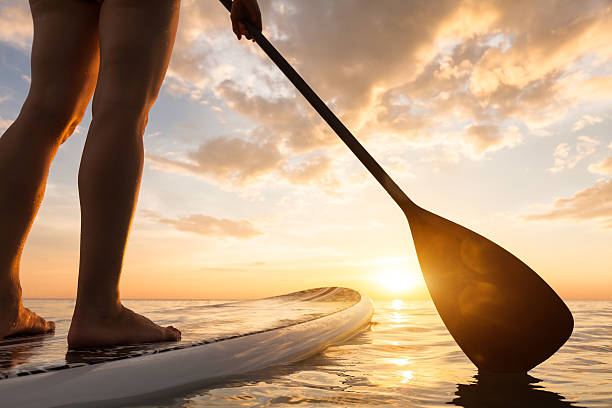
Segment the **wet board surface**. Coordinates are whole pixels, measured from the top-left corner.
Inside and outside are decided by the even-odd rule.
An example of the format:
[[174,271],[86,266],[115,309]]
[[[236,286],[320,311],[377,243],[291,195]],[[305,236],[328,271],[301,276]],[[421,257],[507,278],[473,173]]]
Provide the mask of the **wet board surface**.
[[345,288],[330,287],[306,290],[281,296],[249,301],[194,305],[170,311],[174,316],[181,316],[179,327],[182,332],[182,340],[178,342],[138,345],[76,351],[68,350],[66,341],[69,319],[57,326],[55,335],[0,339],[0,401],[26,407],[77,406],[122,400],[193,384],[200,384],[229,375],[238,374],[307,357],[320,351],[329,345],[346,339],[367,327],[373,312],[372,302],[359,292]]

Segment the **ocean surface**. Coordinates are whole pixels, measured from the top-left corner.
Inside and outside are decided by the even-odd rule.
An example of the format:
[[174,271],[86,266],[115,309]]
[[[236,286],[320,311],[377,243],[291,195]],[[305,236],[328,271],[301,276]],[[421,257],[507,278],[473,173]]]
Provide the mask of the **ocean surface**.
[[[376,309],[370,329],[341,344],[330,347],[321,353],[301,362],[266,369],[237,376],[181,394],[171,394],[151,400],[138,401],[133,407],[286,407],[305,406],[328,407],[483,407],[612,407],[612,302],[577,301],[567,303],[575,318],[575,327],[572,337],[554,356],[524,376],[481,376],[448,334],[431,301],[374,301]],[[179,328],[194,319],[183,311],[215,302],[209,301],[127,300],[126,305],[162,324],[172,324]],[[73,304],[70,300],[32,300],[25,303],[44,316],[55,320],[59,329],[68,327]],[[28,364],[27,355],[15,364]]]

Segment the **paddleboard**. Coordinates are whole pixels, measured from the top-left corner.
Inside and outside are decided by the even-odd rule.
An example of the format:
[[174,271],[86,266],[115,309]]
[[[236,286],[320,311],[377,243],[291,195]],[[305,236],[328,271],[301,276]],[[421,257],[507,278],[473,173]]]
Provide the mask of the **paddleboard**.
[[191,306],[173,312],[186,316],[178,326],[183,334],[181,342],[148,344],[76,351],[67,350],[66,335],[67,327],[57,327],[54,335],[0,340],[0,400],[3,407],[40,408],[66,406],[108,406],[154,394],[193,387],[220,380],[224,377],[300,360],[322,351],[327,346],[344,341],[368,327],[373,311],[372,301],[365,295],[347,288],[328,287],[307,290],[280,296],[255,300]]

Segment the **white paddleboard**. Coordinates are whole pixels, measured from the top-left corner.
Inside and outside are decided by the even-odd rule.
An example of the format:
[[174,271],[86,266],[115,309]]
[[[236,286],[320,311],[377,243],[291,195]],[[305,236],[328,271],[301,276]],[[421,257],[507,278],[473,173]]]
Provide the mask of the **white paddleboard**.
[[141,345],[77,351],[66,350],[65,330],[54,335],[0,340],[0,400],[3,407],[40,408],[66,406],[104,406],[148,395],[199,386],[229,376],[303,359],[319,352],[328,346],[348,339],[368,326],[373,312],[373,304],[367,296],[346,288],[329,287],[313,289],[265,299],[189,307],[184,310],[185,322],[179,326],[183,334],[182,342]]

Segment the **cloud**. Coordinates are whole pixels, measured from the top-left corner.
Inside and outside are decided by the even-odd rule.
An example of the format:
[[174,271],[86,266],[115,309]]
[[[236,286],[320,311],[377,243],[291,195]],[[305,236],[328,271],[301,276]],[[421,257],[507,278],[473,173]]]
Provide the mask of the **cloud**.
[[195,214],[174,219],[165,218],[153,211],[146,210],[142,212],[148,217],[162,224],[170,225],[180,231],[189,232],[207,236],[228,237],[246,239],[264,234],[256,229],[250,221],[246,220],[235,220],[224,218],[220,218],[199,214]]
[[[479,94],[492,94],[501,86],[524,88],[531,83],[556,71],[563,70],[578,58],[588,53],[592,53],[608,59],[612,53],[612,48],[606,38],[611,34],[609,9],[604,2],[592,1],[587,3],[585,8],[575,3],[564,1],[556,1],[553,9],[542,4],[523,2],[505,3],[500,9],[501,13],[497,26],[504,31],[515,34],[512,44],[506,49],[494,46],[486,52],[476,65],[471,80],[472,91]],[[519,20],[517,13],[522,13],[523,18]]]
[[187,161],[171,159],[156,155],[147,155],[154,167],[170,170],[181,170],[208,176],[217,181],[238,184],[243,184],[259,177],[272,172],[286,161],[275,143],[268,141],[253,141],[234,138],[216,138],[207,141],[200,145],[198,149],[187,153]]
[[579,77],[575,78],[571,77],[566,81],[563,81],[565,90],[564,91],[568,97],[578,101],[594,103],[609,102],[612,98],[612,76],[594,76],[586,78]]
[[572,147],[567,143],[562,143],[557,146],[554,153],[554,167],[547,169],[551,172],[555,173],[560,172],[566,169],[572,169],[582,160],[586,157],[594,153],[596,148],[601,142],[586,136],[579,136],[576,143],[576,153],[572,156]]
[[572,131],[575,132],[581,130],[587,126],[602,122],[604,118],[588,115],[584,115],[581,119],[575,122],[572,128]]
[[[472,159],[521,145],[523,137],[518,129],[526,128],[529,135],[551,133],[546,128],[578,109],[583,102],[612,100],[612,83],[603,68],[612,61],[612,8],[606,0],[588,0],[578,3],[565,0],[554,0],[550,3],[452,0],[417,4],[399,0],[386,2],[384,7],[368,0],[313,0],[298,2],[261,0],[265,34],[360,139],[394,136],[386,151],[396,151],[401,144],[415,148],[433,148],[440,154],[460,146],[457,161],[466,157]],[[211,169],[193,157],[193,152],[185,154],[186,161],[177,165],[184,170],[232,178],[236,182],[255,180],[266,174],[276,174],[291,182],[298,180],[286,170],[290,156],[311,154],[336,142],[333,134],[257,47],[234,39],[229,26],[227,12],[216,3],[187,0],[183,2],[182,17],[166,87],[168,91],[233,111],[251,120],[256,126],[245,138],[262,156],[261,171],[234,163],[228,165],[231,170]],[[555,157],[554,173],[572,167],[591,153],[588,141],[580,141],[576,147],[560,146]],[[586,115],[573,126],[578,131],[596,117]]]
[[338,180],[331,174],[331,159],[322,155],[315,156],[309,155],[301,163],[291,166],[286,164],[280,171],[283,177],[289,182],[294,185],[304,185],[315,184],[324,188],[327,193],[333,194],[340,184]]
[[399,85],[416,76],[421,68],[437,52],[433,46],[439,31],[446,20],[451,19],[461,2],[416,3],[401,1],[387,2],[383,8],[378,3],[365,0],[346,0],[330,2],[325,0],[313,0],[305,2],[293,2],[290,13],[273,7],[267,14],[279,35],[274,39],[279,48],[291,58],[297,67],[323,95],[325,99],[333,99],[336,106],[344,111],[357,111],[371,103],[375,88],[389,88]]
[[227,136],[218,137],[207,141],[200,145],[196,151],[185,152],[183,159],[169,158],[158,155],[148,155],[152,165],[157,168],[169,171],[180,171],[203,175],[216,182],[224,184],[242,185],[258,182],[266,176],[275,175],[294,185],[305,185],[314,184],[325,187],[327,193],[332,193],[338,182],[331,173],[331,161],[315,149],[337,142],[323,122],[315,117],[313,112],[302,108],[295,95],[267,98],[260,95],[249,94],[248,88],[242,88],[239,83],[231,80],[224,80],[214,88],[215,95],[231,109],[253,120],[257,125],[246,133],[246,138]]
[[523,218],[529,220],[547,220],[564,219],[587,220],[597,219],[603,221],[605,228],[612,228],[612,179],[605,181],[601,181],[590,187],[579,191],[569,198],[562,198],[556,199],[551,210],[545,213],[530,215]]
[[241,88],[239,84],[231,80],[225,80],[215,88],[216,95],[224,100],[231,109],[251,119],[260,126],[258,133],[265,133],[268,137],[276,139],[295,152],[305,152],[332,144],[337,141],[331,132],[309,107],[303,109],[302,104],[295,95],[284,97],[267,98],[259,95],[249,95],[246,89]]
[[498,126],[492,125],[471,125],[467,130],[464,136],[464,140],[470,144],[476,154],[480,155],[488,151],[494,151],[506,147],[513,147],[517,145],[522,141],[522,137],[517,127],[510,127],[501,135]]
[[[412,143],[427,145],[441,132],[440,125],[459,117],[473,127],[485,122],[500,128],[507,119],[523,121],[530,128],[539,129],[561,119],[577,98],[594,98],[594,92],[612,94],[610,77],[592,75],[612,58],[612,15],[609,2],[602,0],[587,0],[579,3],[563,0],[555,0],[550,3],[452,0],[420,4],[398,0],[386,2],[385,7],[368,0],[312,0],[301,2],[261,0],[265,32],[313,86],[357,132],[365,124],[361,138],[384,131],[409,138]],[[240,92],[251,87],[247,102],[264,104],[266,99],[272,102],[270,108],[285,105],[285,119],[296,119],[295,127],[274,127],[261,123],[272,133],[291,132],[285,142],[293,149],[305,151],[317,149],[329,144],[329,132],[314,126],[312,116],[279,72],[254,45],[236,42],[231,32],[227,11],[216,2],[183,0],[181,18],[165,88],[169,92],[198,100],[210,97],[210,92],[217,90],[217,99],[240,97],[219,84],[228,78]],[[31,23],[28,10],[19,2],[13,1],[0,11],[0,39],[25,47],[31,40]],[[254,114],[234,101],[235,110],[259,123],[270,116]],[[303,138],[299,129],[311,128],[310,137]],[[579,63],[588,58],[589,64]]]
[[182,0],[181,5],[180,23],[178,28],[173,51],[168,70],[168,77],[175,82],[169,81],[168,86],[170,91],[178,95],[183,94],[188,94],[194,99],[198,99],[202,96],[201,91],[212,80],[213,71],[223,63],[216,58],[221,45],[219,39],[223,29],[229,28],[229,19],[228,14],[218,2],[214,2],[191,0]]
[[314,184],[325,187],[326,192],[331,193],[339,184],[337,180],[331,173],[331,160],[319,152],[297,156],[293,158],[293,164],[280,151],[278,141],[266,140],[265,135],[260,135],[252,140],[227,137],[214,138],[203,143],[194,151],[187,152],[185,157],[177,159],[151,154],[147,155],[150,165],[154,168],[172,172],[181,172],[203,176],[220,184],[235,185],[241,186],[256,183],[267,177],[276,176],[294,185],[307,185]]
[[420,143],[424,142],[424,132],[431,124],[430,119],[415,110],[412,100],[393,90],[381,94],[377,107],[373,110],[373,114],[361,130],[365,133],[387,133],[401,136],[413,142]]
[[0,9],[0,41],[7,43],[13,46],[24,50],[30,47],[32,41],[33,31],[33,25],[30,12],[23,2],[13,2],[18,6],[11,6]]
[[262,234],[248,220],[232,220],[224,218],[219,218],[203,215],[196,214],[176,219],[160,219],[159,222],[170,225],[181,231],[191,232],[202,235],[225,236],[244,239],[253,237]]
[[[564,81],[571,73],[579,71],[583,80],[595,81],[578,61],[586,55],[594,56],[601,63],[609,61],[612,54],[608,39],[612,31],[610,8],[605,2],[593,1],[585,3],[583,9],[571,2],[556,1],[553,9],[540,3],[519,2],[461,3],[453,21],[446,21],[446,26],[453,27],[463,21],[473,21],[472,16],[482,17],[471,27],[467,23],[459,32],[458,44],[452,51],[435,57],[415,81],[404,86],[405,95],[437,115],[452,113],[458,116],[471,117],[478,121],[486,119],[490,122],[512,118],[522,120],[530,127],[540,128],[556,121],[572,106],[572,98],[589,96],[584,93],[577,94],[569,92],[576,87],[575,81]],[[445,29],[441,35],[458,31]]]
[[589,171],[593,173],[601,174],[606,175],[612,175],[612,157],[608,157],[604,159],[599,163],[595,164],[591,164],[588,168]]
[[556,148],[554,152],[554,163],[555,163],[554,167],[550,168],[549,171],[554,172],[559,172],[565,169],[568,159],[570,155],[571,148],[568,143],[560,143]]

